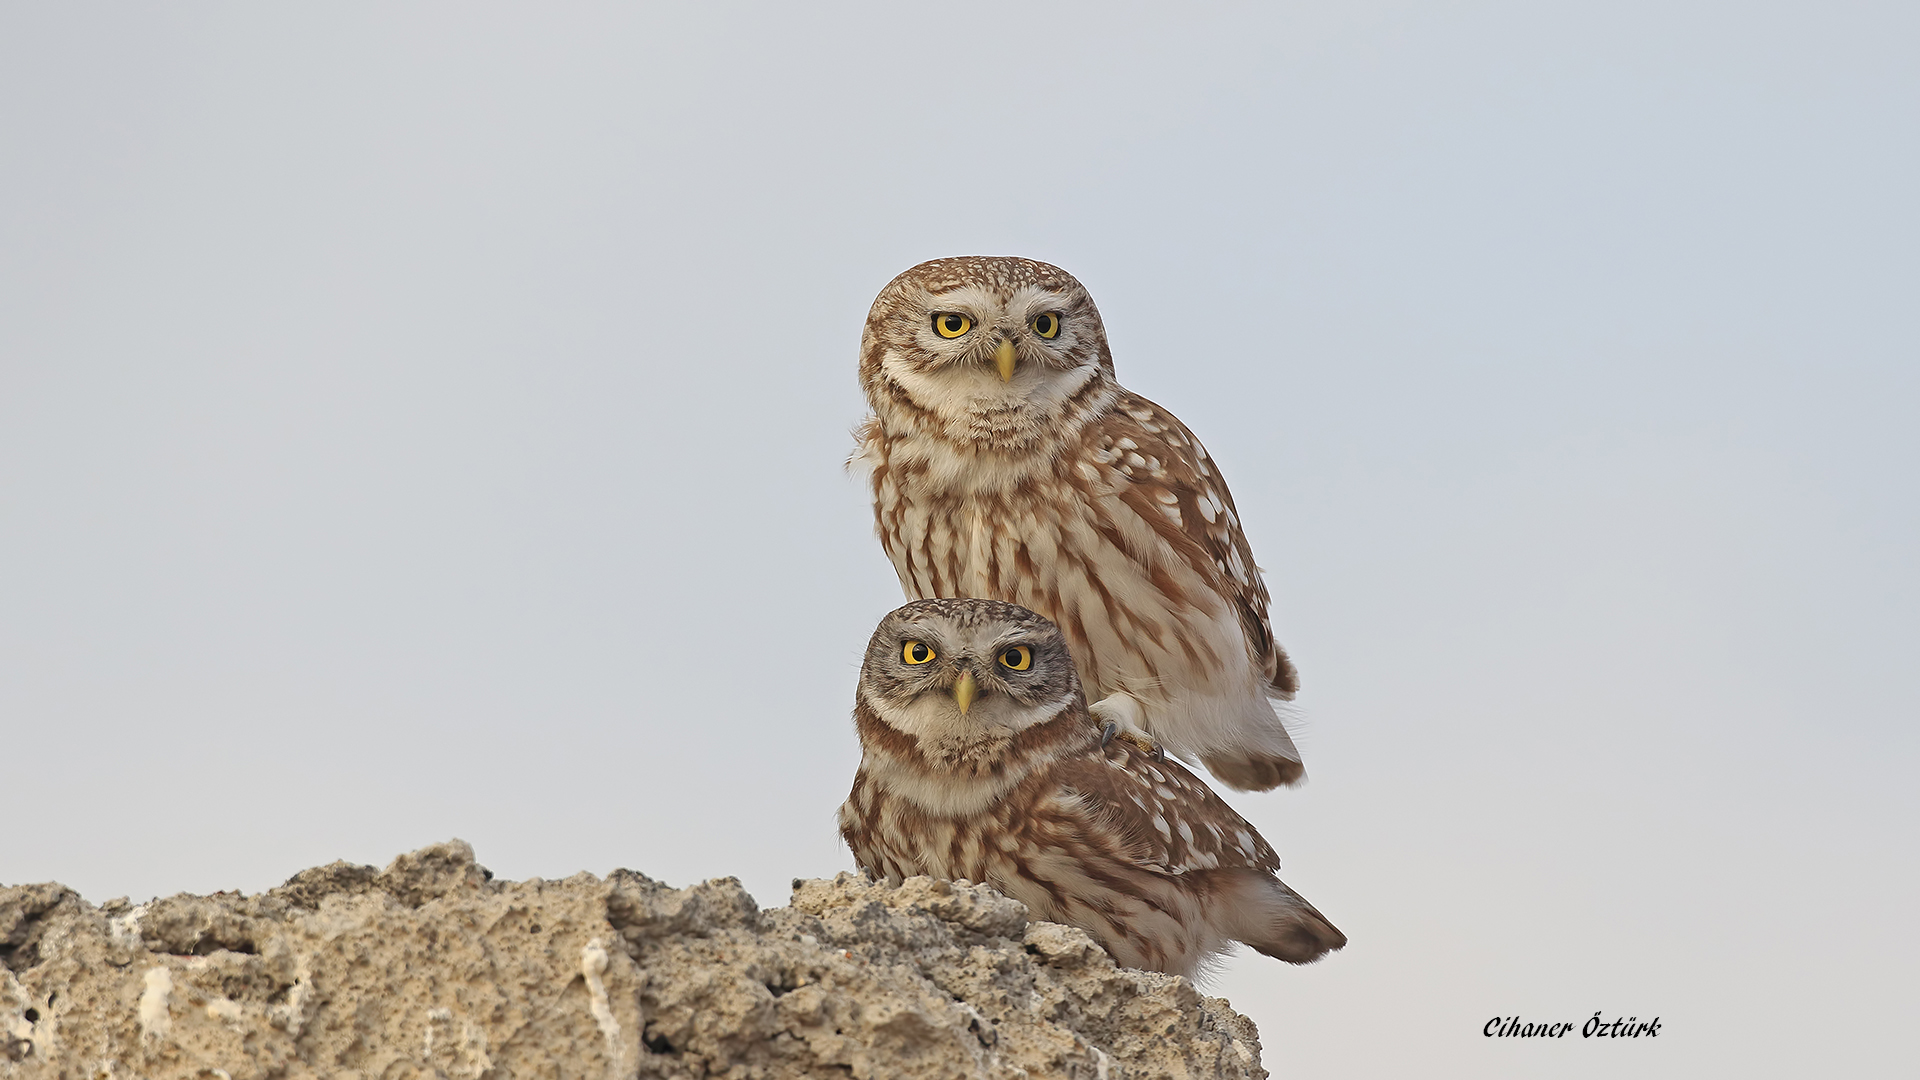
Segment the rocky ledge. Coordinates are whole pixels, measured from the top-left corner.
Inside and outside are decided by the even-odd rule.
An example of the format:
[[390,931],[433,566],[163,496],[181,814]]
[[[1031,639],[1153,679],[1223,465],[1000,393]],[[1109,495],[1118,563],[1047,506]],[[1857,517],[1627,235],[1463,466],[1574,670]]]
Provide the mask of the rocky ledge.
[[987,888],[915,877],[896,889],[851,876],[795,882],[791,906],[762,911],[733,878],[677,890],[630,871],[521,882],[496,881],[458,840],[400,856],[385,870],[339,862],[302,872],[267,894],[180,895],[136,906],[118,900],[96,907],[59,884],[0,888],[0,1078],[512,1077],[993,1078],[1265,1077],[1255,1025],[1180,977],[1120,968],[1081,930],[1029,919],[1026,907]]

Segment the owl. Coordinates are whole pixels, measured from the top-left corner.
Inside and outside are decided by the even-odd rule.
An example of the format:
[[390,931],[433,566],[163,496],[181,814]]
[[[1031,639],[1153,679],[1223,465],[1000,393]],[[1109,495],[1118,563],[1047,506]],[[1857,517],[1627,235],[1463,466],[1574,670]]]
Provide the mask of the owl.
[[1222,475],[1196,438],[1171,413],[1118,385],[1101,319],[1087,290],[1063,269],[1022,258],[970,257],[929,261],[900,274],[878,295],[864,327],[859,378],[874,413],[859,427],[849,467],[870,480],[878,535],[909,598],[978,596],[1017,603],[1051,618],[1066,635],[1095,715],[1129,733],[1143,733],[1238,790],[1265,790],[1303,778],[1302,759],[1270,699],[1291,700],[1298,686],[1295,670],[1270,629],[1267,594]]
[[860,676],[854,718],[864,753],[850,795],[839,811],[840,832],[867,875],[896,882],[920,874],[987,883],[1027,905],[1037,917],[1082,927],[1124,965],[1190,975],[1236,940],[1278,959],[1306,964],[1347,941],[1316,909],[1277,878],[1278,858],[1258,832],[1189,771],[1122,738],[1090,716],[1067,641],[1054,623],[1020,606],[982,599],[934,599],[913,602],[886,616],[871,639]]

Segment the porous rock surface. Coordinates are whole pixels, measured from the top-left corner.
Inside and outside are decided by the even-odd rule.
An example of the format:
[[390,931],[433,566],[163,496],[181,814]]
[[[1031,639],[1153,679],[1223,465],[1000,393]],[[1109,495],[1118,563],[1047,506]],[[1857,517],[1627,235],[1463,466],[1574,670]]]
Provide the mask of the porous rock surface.
[[790,907],[761,911],[733,878],[677,890],[630,871],[553,881],[497,882],[458,840],[400,856],[385,871],[341,862],[305,871],[265,895],[176,896],[136,906],[115,900],[97,908],[57,883],[0,888],[0,1078],[486,1077],[993,1078],[1266,1077],[1253,1024],[1180,977],[1120,968],[1081,930],[1030,919],[1024,906],[985,887],[915,878],[896,888],[851,876],[796,882]]

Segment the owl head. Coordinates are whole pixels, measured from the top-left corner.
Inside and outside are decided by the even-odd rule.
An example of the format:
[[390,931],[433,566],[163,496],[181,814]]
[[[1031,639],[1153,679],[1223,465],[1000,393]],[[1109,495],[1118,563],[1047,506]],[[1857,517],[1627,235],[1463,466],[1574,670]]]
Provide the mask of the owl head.
[[1074,277],[1055,266],[1022,258],[974,256],[931,260],[899,274],[876,298],[863,332],[860,380],[876,412],[955,442],[1006,450],[1028,447],[1103,400],[1091,400],[1114,387],[1111,357],[1100,316],[1088,292]]
[[972,735],[1007,738],[1077,707],[1084,712],[1084,699],[1069,649],[1057,626],[1043,617],[1018,605],[979,599],[929,599],[908,604],[885,616],[871,639],[859,678],[861,700],[896,731],[923,741],[966,740]]

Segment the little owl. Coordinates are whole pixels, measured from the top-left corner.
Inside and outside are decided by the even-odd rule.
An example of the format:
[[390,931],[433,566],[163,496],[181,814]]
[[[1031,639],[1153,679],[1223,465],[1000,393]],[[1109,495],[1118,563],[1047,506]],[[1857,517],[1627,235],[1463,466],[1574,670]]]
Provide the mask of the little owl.
[[1270,699],[1291,700],[1298,677],[1270,628],[1267,594],[1224,480],[1198,441],[1171,413],[1118,385],[1100,317],[1087,290],[1063,269],[1022,258],[965,257],[928,261],[901,274],[880,293],[866,319],[859,376],[874,414],[860,427],[850,466],[870,476],[878,534],[909,598],[982,597],[1018,603],[1051,618],[1065,633],[1096,716],[1129,734],[1143,733],[1239,790],[1266,790],[1304,776],[1299,754]]
[[842,835],[868,876],[898,882],[914,874],[983,882],[1026,904],[1037,917],[1082,927],[1125,965],[1190,975],[1236,940],[1278,959],[1304,964],[1346,944],[1345,936],[1276,876],[1279,860],[1265,840],[1191,772],[1112,735],[1090,717],[1067,643],[1055,625],[1023,607],[984,599],[936,599],[913,602],[886,616],[872,638],[862,667],[854,713],[864,757],[839,818]]

